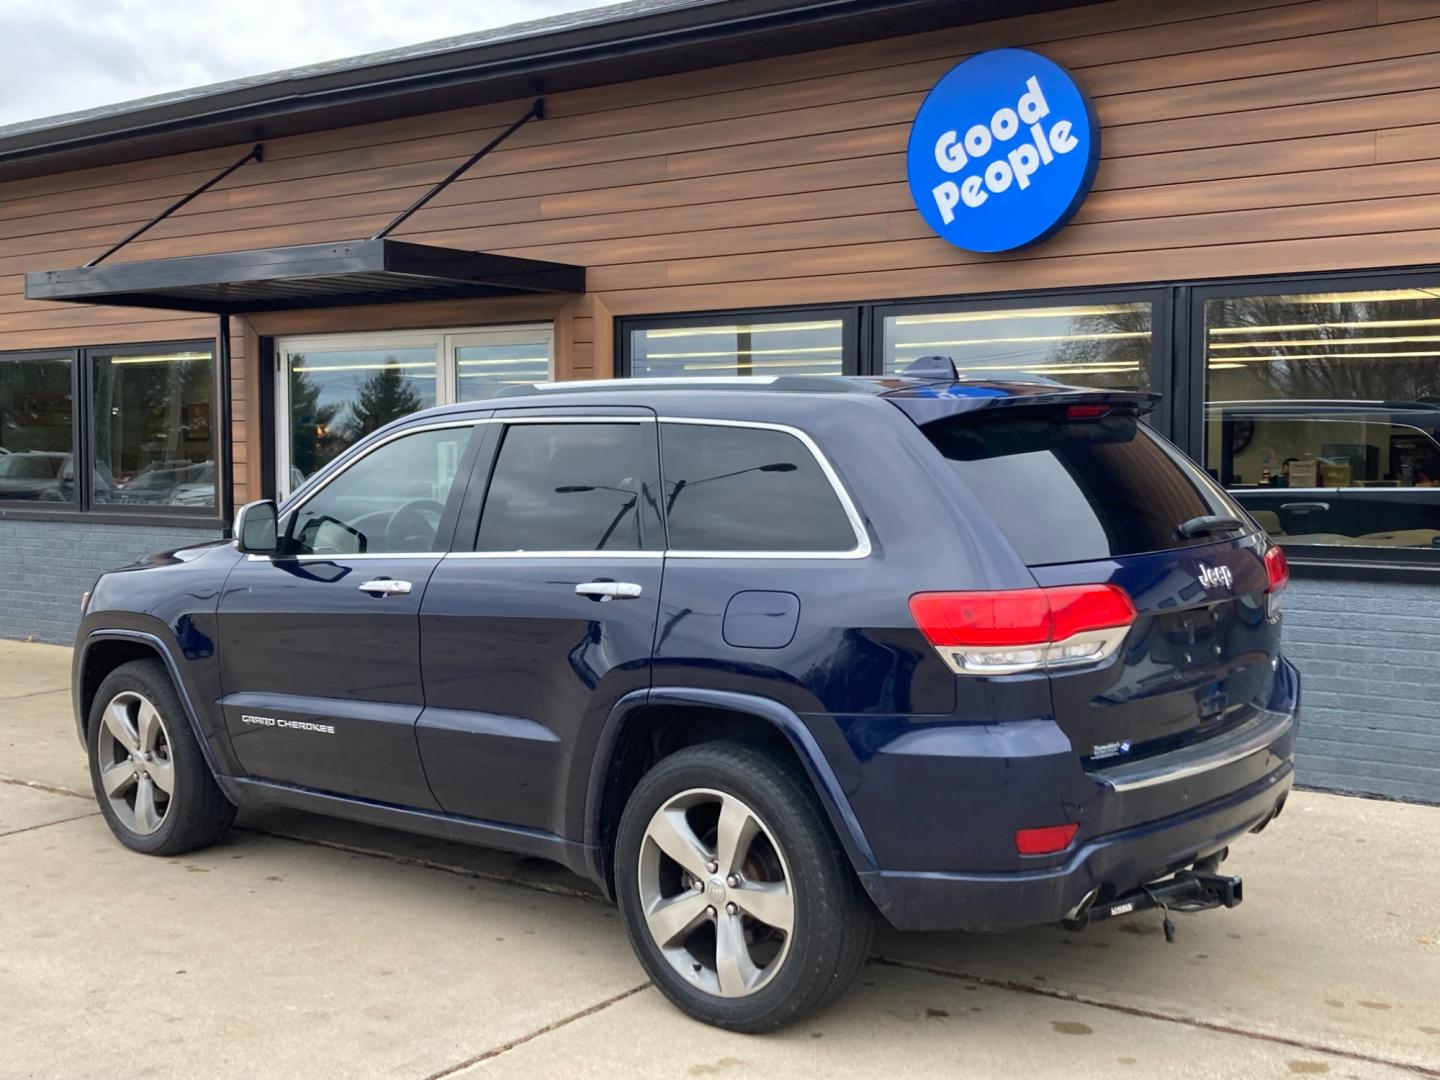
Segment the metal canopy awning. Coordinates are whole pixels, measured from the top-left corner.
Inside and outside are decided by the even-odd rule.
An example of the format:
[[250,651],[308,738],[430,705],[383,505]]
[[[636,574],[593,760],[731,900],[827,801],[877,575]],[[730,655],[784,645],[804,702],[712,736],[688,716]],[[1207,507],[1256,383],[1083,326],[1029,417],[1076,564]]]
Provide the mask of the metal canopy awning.
[[25,274],[25,294],[28,299],[191,311],[227,315],[251,312],[539,293],[583,293],[586,270],[579,266],[446,248],[380,238],[33,272]]

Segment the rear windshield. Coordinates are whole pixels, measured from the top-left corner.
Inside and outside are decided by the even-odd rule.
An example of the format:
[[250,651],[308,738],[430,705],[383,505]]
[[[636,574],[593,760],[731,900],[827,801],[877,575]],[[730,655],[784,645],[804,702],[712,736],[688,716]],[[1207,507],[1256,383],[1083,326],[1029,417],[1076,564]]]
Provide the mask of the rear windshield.
[[999,410],[927,424],[922,430],[986,508],[1028,566],[1090,561],[1215,542],[1224,535],[1202,534],[1186,539],[1176,529],[1197,516],[1222,515],[1244,519],[1244,514],[1224,492],[1187,459],[1140,424],[1134,411],[1121,411],[1099,419],[1073,420],[1062,407],[1038,409]]

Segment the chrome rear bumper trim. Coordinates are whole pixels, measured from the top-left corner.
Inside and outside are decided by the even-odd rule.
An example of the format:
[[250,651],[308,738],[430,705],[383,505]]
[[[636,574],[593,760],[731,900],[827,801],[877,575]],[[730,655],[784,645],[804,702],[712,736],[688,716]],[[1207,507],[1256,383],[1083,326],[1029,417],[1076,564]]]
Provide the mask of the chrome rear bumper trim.
[[1294,727],[1295,715],[1265,710],[1231,731],[1201,743],[1125,764],[1087,772],[1092,779],[1116,792],[1125,792],[1178,781],[1230,765],[1266,748]]

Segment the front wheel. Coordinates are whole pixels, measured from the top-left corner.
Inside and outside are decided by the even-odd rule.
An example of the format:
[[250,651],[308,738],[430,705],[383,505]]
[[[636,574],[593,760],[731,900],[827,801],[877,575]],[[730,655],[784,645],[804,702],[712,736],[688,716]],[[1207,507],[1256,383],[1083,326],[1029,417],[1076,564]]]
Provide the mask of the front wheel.
[[210,771],[169,675],[158,660],[141,660],[124,664],[108,675],[99,688],[88,719],[87,738],[93,787],[100,809],[113,833],[126,847],[148,854],[173,855],[204,847],[222,838],[232,822],[237,808],[225,798]]
[[871,910],[807,782],[787,761],[756,747],[716,742],[688,749],[661,760],[641,781],[625,807],[617,840],[615,889],[630,940],[651,979],[674,1004],[698,1020],[732,1030],[761,1033],[791,1022],[828,1003],[848,985],[866,958],[873,933]]

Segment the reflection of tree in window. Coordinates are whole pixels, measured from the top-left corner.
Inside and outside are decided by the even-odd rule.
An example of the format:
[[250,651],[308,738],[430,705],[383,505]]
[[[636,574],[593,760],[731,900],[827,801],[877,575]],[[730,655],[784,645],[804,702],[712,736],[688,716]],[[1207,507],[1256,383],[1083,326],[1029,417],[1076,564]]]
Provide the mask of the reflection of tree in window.
[[424,407],[423,399],[409,384],[393,357],[388,357],[384,362],[386,366],[368,377],[360,386],[355,401],[350,404],[350,415],[345,425],[346,437],[351,441],[358,440],[394,420],[418,411]]
[[[1209,381],[1211,400],[1290,399],[1413,401],[1440,397],[1440,320],[1440,298],[1440,291],[1435,298],[1370,298],[1347,301],[1300,296],[1247,296],[1208,301],[1207,307]],[[1242,331],[1253,327],[1254,335]]]
[[292,420],[292,466],[307,477],[338,455],[344,444],[334,430],[335,417],[340,410],[339,404],[320,405],[321,387],[300,367],[303,357],[296,355],[291,371],[290,390],[290,405]]
[[[1151,304],[1139,303],[1092,310],[1088,313],[1069,317],[1065,332],[1071,336],[1058,343],[1049,359],[1059,370],[1054,375],[1059,381],[1107,389],[1142,389],[1147,386],[1152,339]],[[1066,372],[1064,368],[1080,365],[1114,367],[1124,366],[1125,370],[1101,370]]]

